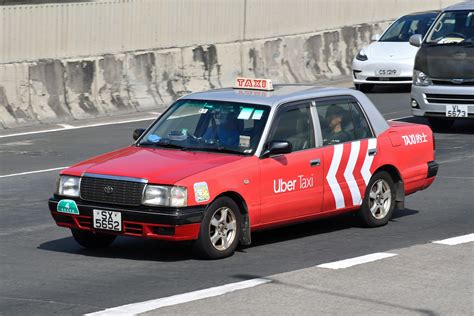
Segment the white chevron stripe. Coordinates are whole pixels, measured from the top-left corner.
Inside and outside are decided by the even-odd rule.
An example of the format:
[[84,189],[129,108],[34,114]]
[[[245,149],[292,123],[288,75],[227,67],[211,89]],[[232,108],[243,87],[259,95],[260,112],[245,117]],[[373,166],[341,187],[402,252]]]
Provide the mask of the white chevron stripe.
[[338,144],[334,146],[334,153],[328,173],[326,178],[328,182],[334,197],[336,205],[336,209],[345,207],[344,197],[342,191],[338,182],[336,178],[336,174],[338,170],[342,157],[343,151],[343,144]]
[[377,145],[377,141],[376,137],[368,140],[368,146],[366,156],[363,165],[361,169],[361,173],[363,177],[364,181],[367,187],[371,177],[371,173],[370,170],[374,157],[375,156],[369,156],[367,152],[371,149],[376,149]]
[[360,192],[356,181],[353,174],[355,166],[357,162],[359,154],[360,148],[360,141],[356,141],[351,143],[351,150],[348,163],[344,172],[344,176],[349,187],[352,197],[353,205],[360,205],[362,201]]

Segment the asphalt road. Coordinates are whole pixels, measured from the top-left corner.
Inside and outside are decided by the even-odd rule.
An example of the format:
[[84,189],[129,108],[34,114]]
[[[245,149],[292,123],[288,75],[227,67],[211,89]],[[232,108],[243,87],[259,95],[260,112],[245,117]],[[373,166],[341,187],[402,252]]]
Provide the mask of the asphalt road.
[[[322,263],[422,244],[435,240],[472,233],[474,225],[473,209],[474,175],[474,123],[460,121],[448,132],[436,134],[437,157],[440,167],[438,178],[430,188],[407,197],[406,209],[396,212],[389,225],[375,229],[360,228],[353,218],[347,215],[254,234],[252,246],[240,249],[233,257],[216,261],[200,261],[193,257],[188,244],[177,244],[129,238],[118,238],[110,248],[96,251],[83,249],[75,243],[67,229],[56,227],[47,209],[47,199],[52,194],[57,176],[57,171],[7,177],[0,177],[0,314],[10,315],[33,314],[81,314],[121,305],[148,300],[234,282],[307,268]],[[0,176],[30,171],[67,166],[86,158],[130,144],[133,129],[146,126],[149,121],[103,126],[11,137],[0,138]],[[409,116],[409,94],[405,90],[384,89],[368,94],[387,119]],[[404,118],[409,121],[425,122],[412,118]]]

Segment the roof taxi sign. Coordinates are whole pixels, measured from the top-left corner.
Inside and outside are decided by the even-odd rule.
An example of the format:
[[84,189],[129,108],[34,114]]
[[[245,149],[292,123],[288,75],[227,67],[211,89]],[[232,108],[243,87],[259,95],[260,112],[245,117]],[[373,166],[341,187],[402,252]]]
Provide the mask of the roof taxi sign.
[[258,90],[273,91],[273,85],[271,80],[269,79],[263,79],[247,78],[237,77],[234,86],[235,89],[247,89]]

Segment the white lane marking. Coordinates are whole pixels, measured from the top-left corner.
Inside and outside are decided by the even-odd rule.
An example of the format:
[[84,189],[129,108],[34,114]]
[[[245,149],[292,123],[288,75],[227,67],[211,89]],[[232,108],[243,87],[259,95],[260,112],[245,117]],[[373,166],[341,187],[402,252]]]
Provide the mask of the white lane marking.
[[360,142],[356,141],[351,143],[351,150],[348,163],[344,172],[344,176],[349,187],[352,197],[353,205],[360,205],[362,201],[360,192],[356,181],[353,174],[355,166],[357,162],[359,156],[360,146]]
[[[110,122],[91,124],[87,125],[75,126],[70,125],[71,127],[58,128],[45,130],[28,132],[11,134],[4,135],[0,135],[0,138],[6,138],[10,137],[30,135],[35,134],[48,133],[52,132],[72,130],[79,129],[94,127],[123,124],[136,122],[152,120],[156,119],[156,117],[146,117],[148,118],[143,118],[130,120]],[[66,124],[57,124],[60,125],[68,125]]]
[[363,164],[361,169],[361,173],[363,177],[364,181],[366,185],[367,186],[370,180],[372,174],[371,174],[370,170],[374,157],[375,156],[369,156],[368,153],[370,149],[376,149],[377,147],[377,138],[373,138],[368,140],[368,146],[366,156]]
[[469,242],[473,242],[474,240],[474,233],[466,235],[450,238],[442,240],[434,241],[432,242],[438,244],[448,245],[452,246],[453,245],[457,245]]
[[142,302],[125,305],[104,310],[85,315],[101,316],[106,315],[135,315],[160,308],[194,301],[207,298],[219,296],[228,293],[261,285],[272,281],[271,280],[262,278],[258,278],[250,280],[234,283],[191,292]]
[[334,152],[330,167],[326,178],[328,182],[334,197],[336,205],[336,209],[343,208],[345,207],[345,203],[343,194],[339,184],[336,178],[336,175],[339,168],[339,165],[341,161],[343,153],[343,144],[338,144],[334,146]]
[[386,258],[392,257],[397,255],[398,254],[388,253],[375,253],[367,255],[366,255],[349,259],[334,262],[322,264],[321,264],[316,267],[331,269],[342,269],[362,264],[367,263]]
[[70,129],[75,127],[74,126],[69,124],[56,124],[66,129]]
[[0,178],[5,178],[18,176],[25,175],[40,173],[53,171],[57,170],[61,170],[69,167],[67,166],[65,167],[60,167],[47,169],[31,171],[24,172],[11,174],[4,175],[0,175]]

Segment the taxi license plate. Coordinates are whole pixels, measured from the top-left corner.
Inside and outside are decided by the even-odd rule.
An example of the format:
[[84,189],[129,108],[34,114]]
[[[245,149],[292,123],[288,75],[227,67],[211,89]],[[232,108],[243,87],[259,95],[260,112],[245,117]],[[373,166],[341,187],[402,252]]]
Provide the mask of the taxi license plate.
[[375,71],[375,75],[381,77],[391,77],[398,76],[399,74],[399,72],[395,69],[379,69]]
[[114,231],[122,231],[122,224],[121,213],[112,211],[105,210],[101,210],[93,209],[93,227],[97,229],[109,230]]
[[468,117],[468,110],[467,105],[447,105],[446,108],[446,117]]

